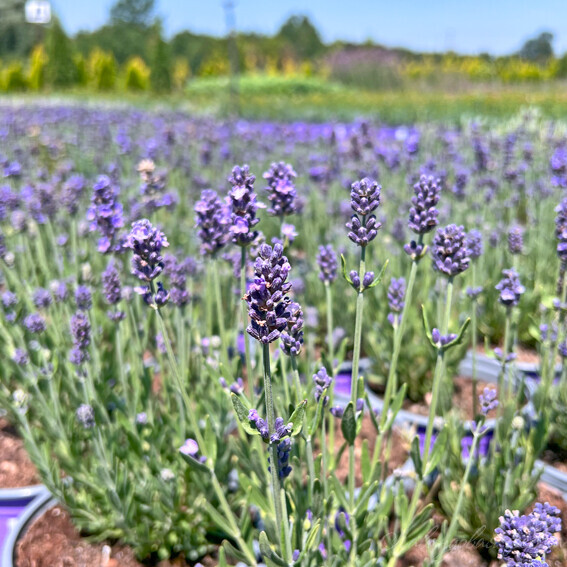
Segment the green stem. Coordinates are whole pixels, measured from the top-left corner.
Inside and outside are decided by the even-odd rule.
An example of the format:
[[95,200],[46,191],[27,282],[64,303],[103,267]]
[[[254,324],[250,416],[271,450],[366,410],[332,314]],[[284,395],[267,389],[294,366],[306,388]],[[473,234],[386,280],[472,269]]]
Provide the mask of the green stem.
[[292,354],[290,357],[291,359],[295,392],[296,392],[295,401],[296,405],[302,401],[303,395],[299,374],[296,356]]
[[[478,340],[477,317],[477,300],[475,297],[472,301],[471,323],[472,327],[471,339],[472,343],[472,380],[473,398],[472,402],[473,412],[473,416],[477,416],[478,406],[478,399],[477,360],[477,348]],[[476,285],[476,261],[472,260],[472,286],[474,291]]]
[[[331,377],[334,377],[335,371],[334,365],[333,316],[332,288],[329,282],[325,282],[327,327],[327,335],[330,368],[329,373]],[[334,427],[329,427],[329,441],[328,446],[332,451],[334,448],[334,440],[335,434]],[[334,398],[334,388],[332,384],[328,391],[329,399],[328,406],[333,408]],[[323,433],[322,441],[323,455],[323,461],[327,461],[327,443]],[[327,470],[325,466],[324,486],[326,489],[326,474]],[[323,411],[323,428],[325,428],[325,414]],[[334,462],[334,455],[332,455],[331,462]]]
[[248,310],[247,305],[243,298],[246,293],[246,247],[241,247],[241,266],[240,281],[241,303],[241,311],[243,335],[245,346],[245,361],[248,389],[248,393],[250,400],[253,400],[255,382],[253,373],[250,349],[250,338],[247,333],[248,315]]
[[213,278],[214,282],[213,283],[217,313],[217,317],[221,341],[221,360],[225,367],[225,371],[231,375],[230,363],[228,357],[228,343],[226,339],[226,334],[224,322],[224,316],[222,302],[222,298],[219,274],[218,271],[218,262],[215,258],[212,262]]
[[453,512],[449,528],[444,539],[443,537],[442,547],[438,552],[433,565],[435,567],[440,567],[446,549],[450,546],[452,541],[455,536],[460,518],[460,511],[462,506],[468,480],[473,463],[475,460],[475,456],[480,436],[478,433],[474,433],[473,441],[465,471],[462,481],[456,506]]
[[315,476],[315,472],[313,451],[312,442],[310,437],[306,437],[306,442],[307,463],[308,469],[308,501],[312,503],[313,487]]
[[[270,437],[275,431],[275,415],[271,379],[270,356],[270,349],[269,344],[263,344],[263,351],[264,377],[264,392],[267,415],[269,433]],[[281,487],[280,485],[278,459],[277,452],[277,445],[270,442],[269,448],[270,454],[270,468],[272,484],[272,493],[276,517],[276,524],[279,532],[283,524],[282,505],[280,494]],[[285,556],[287,543],[280,540],[280,547],[282,555]]]
[[[443,348],[439,348],[438,351],[433,383],[432,398],[429,414],[423,453],[422,460],[422,470],[424,475],[429,461],[434,422],[436,415],[437,403],[444,373],[445,361]],[[402,528],[396,544],[394,546],[393,553],[386,567],[395,567],[398,558],[401,554],[404,548],[411,523],[415,515],[424,485],[424,481],[421,477],[417,483],[409,506],[409,510],[407,516],[409,519]],[[453,288],[453,279],[449,278],[447,286],[445,309],[440,335],[447,335],[452,304]]]

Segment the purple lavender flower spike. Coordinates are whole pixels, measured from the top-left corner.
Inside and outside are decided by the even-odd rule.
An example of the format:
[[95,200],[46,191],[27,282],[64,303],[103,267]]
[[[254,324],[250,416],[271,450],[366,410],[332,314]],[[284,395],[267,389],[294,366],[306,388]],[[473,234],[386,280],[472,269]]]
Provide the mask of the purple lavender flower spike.
[[164,266],[161,254],[162,247],[170,246],[163,232],[152,226],[149,220],[143,219],[133,223],[132,228],[123,246],[134,250],[132,261],[132,273],[142,281],[147,282],[151,282],[160,275]]
[[523,228],[519,226],[515,226],[510,228],[508,232],[508,246],[510,254],[515,255],[522,254],[523,246]]
[[45,319],[38,313],[31,313],[25,317],[24,321],[24,325],[27,330],[33,334],[39,334],[45,331],[47,327]]
[[257,201],[257,196],[254,189],[255,176],[250,173],[248,165],[234,167],[228,180],[232,187],[228,194],[230,201],[232,226],[229,228],[232,235],[232,242],[240,246],[248,246],[256,239],[259,233],[254,228],[260,220],[256,216],[256,210],[262,206]]
[[49,291],[43,288],[38,288],[34,290],[32,298],[34,304],[36,308],[41,309],[47,309],[51,305],[52,301],[52,297]]
[[329,388],[332,384],[333,378],[329,376],[327,372],[325,367],[321,367],[317,373],[313,375],[313,381],[315,386],[315,390],[314,394],[317,402],[324,396],[323,405],[324,406],[328,405],[329,397],[324,395]]
[[287,282],[291,267],[287,259],[283,254],[283,247],[277,243],[273,248],[266,244],[260,247],[258,256],[254,264],[255,278],[244,297],[249,307],[250,324],[246,330],[252,337],[264,344],[275,341],[288,326],[291,314],[288,308],[290,300],[287,294],[291,288],[291,284]]
[[467,287],[466,292],[467,296],[471,299],[473,300],[477,300],[480,295],[483,291],[484,288],[482,286],[478,286],[476,287]]
[[[219,250],[223,248],[229,240],[232,221],[230,211],[228,205],[221,200],[215,191],[207,189],[202,191],[200,200],[195,205],[194,210],[196,214],[196,226],[199,228],[197,233],[201,241],[201,246],[200,250],[202,255],[215,256]],[[239,234],[245,234],[242,230]]]
[[550,159],[550,168],[552,172],[552,186],[567,188],[567,148],[564,146],[558,146]]
[[303,342],[303,325],[304,323],[302,310],[299,304],[295,302],[289,302],[287,309],[288,317],[287,330],[283,331],[280,336],[280,348],[287,356],[299,356]]
[[544,504],[536,503],[533,513],[520,516],[518,511],[512,512],[508,509],[500,519],[500,525],[495,531],[495,541],[498,551],[498,558],[504,561],[507,567],[532,567],[536,565],[547,565],[544,560],[546,555],[550,553],[553,547],[557,545],[559,540],[553,535],[561,530],[561,520],[559,516],[559,509],[546,503]]
[[76,304],[78,309],[82,311],[89,311],[92,307],[92,295],[90,290],[87,286],[81,285],[76,288],[75,294],[75,298]]
[[102,282],[103,292],[106,302],[111,305],[116,305],[121,300],[122,288],[120,279],[120,275],[116,267],[114,262],[110,261],[106,269],[102,274]]
[[421,235],[425,234],[433,230],[438,224],[437,218],[439,213],[436,207],[440,197],[441,187],[439,181],[430,176],[422,175],[418,183],[414,184],[414,191],[415,195],[411,198],[412,205],[409,216],[408,227],[415,233]]
[[16,348],[12,359],[17,365],[22,366],[29,364],[29,357],[28,353],[24,349],[18,348]]
[[558,240],[557,249],[557,253],[562,264],[567,264],[567,197],[565,197],[555,209],[557,215],[555,220],[556,228],[556,237]]
[[331,284],[337,279],[338,261],[337,255],[331,245],[322,246],[322,244],[319,248],[319,252],[317,256],[317,262],[320,270],[319,277],[323,282]]
[[473,260],[478,259],[483,253],[483,242],[482,233],[475,229],[473,229],[468,232],[466,237],[467,255]]
[[283,217],[298,212],[297,191],[294,184],[294,179],[298,176],[291,165],[283,162],[272,163],[269,170],[263,174],[263,178],[267,181],[268,185],[265,190],[269,193],[268,198],[270,205],[268,209],[268,213],[273,216]]
[[351,187],[351,207],[354,212],[364,217],[369,215],[377,209],[380,204],[381,198],[381,188],[376,181],[370,179],[366,177],[359,181],[355,181]]
[[518,305],[521,296],[525,291],[525,287],[521,285],[518,273],[513,269],[506,269],[502,273],[504,277],[495,287],[500,293],[499,302],[508,307],[514,307]]
[[390,312],[388,315],[388,321],[393,325],[398,324],[400,315],[404,306],[404,300],[406,288],[406,283],[405,278],[401,277],[397,279],[392,277],[388,291],[387,296]]
[[[349,229],[348,238],[357,245],[363,247],[367,246],[377,235],[378,230],[381,228],[382,224],[378,222],[374,214],[370,214],[379,207],[381,196],[381,188],[376,182],[364,177],[362,180],[353,183],[351,187],[351,207],[357,214],[352,215],[351,220],[345,225]],[[362,222],[361,220],[358,215],[362,216]]]
[[95,427],[96,423],[95,418],[95,414],[94,410],[91,405],[85,404],[81,404],[76,411],[76,419],[84,429],[91,429]]
[[444,228],[439,228],[433,240],[432,253],[433,265],[434,269],[451,278],[467,270],[468,268],[470,259],[467,255],[468,251],[465,245],[465,233],[463,227],[452,224]]
[[73,339],[73,348],[68,359],[77,366],[79,366],[91,359],[90,358],[88,348],[90,344],[90,340],[91,326],[87,315],[83,311],[79,311],[71,317],[71,332]]
[[496,389],[485,387],[483,391],[479,396],[480,408],[482,415],[487,416],[489,412],[495,409],[499,406],[499,401],[495,398],[497,398],[497,393]]
[[91,205],[87,212],[87,220],[90,221],[90,231],[98,230],[101,235],[98,246],[99,253],[107,253],[113,251],[116,231],[124,225],[122,205],[117,200],[118,190],[112,183],[109,177],[105,175],[100,175],[93,187],[93,194],[91,200]]

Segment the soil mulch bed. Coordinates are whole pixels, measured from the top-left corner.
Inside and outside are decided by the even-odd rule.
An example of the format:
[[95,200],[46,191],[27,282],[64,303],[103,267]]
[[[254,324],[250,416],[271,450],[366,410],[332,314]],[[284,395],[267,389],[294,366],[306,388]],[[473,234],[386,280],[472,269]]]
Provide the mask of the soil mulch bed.
[[[110,545],[110,555],[105,543],[92,543],[83,538],[72,524],[69,514],[61,506],[57,505],[48,510],[33,522],[17,545],[17,554],[16,567],[149,567],[136,560],[134,553],[131,548],[121,545]],[[159,562],[157,567],[187,567],[191,564],[180,558]],[[203,567],[212,567],[218,563],[212,558],[208,557],[201,560]]]
[[[454,386],[454,390],[452,408],[458,411],[464,419],[469,420],[474,419],[473,411],[472,407],[473,403],[473,385],[471,379],[458,376],[453,380]],[[429,394],[424,401],[419,403],[414,403],[408,400],[404,403],[403,408],[408,411],[421,415],[428,416],[430,407],[431,396]],[[497,389],[497,385],[480,381],[477,384],[477,395],[481,394],[486,386],[492,389]],[[497,410],[493,410],[488,415],[489,419],[497,416]]]
[[[356,460],[355,477],[357,486],[361,486],[363,482],[360,462],[363,440],[368,440],[370,457],[372,454],[377,436],[377,432],[367,412],[363,417],[361,430],[355,441],[355,452]],[[403,435],[398,429],[394,427],[393,434],[392,450],[387,465],[387,474],[390,475],[396,469],[400,467],[408,460],[411,440],[405,439]],[[343,453],[335,471],[337,478],[342,482],[347,482],[349,461],[348,452],[347,448]],[[335,420],[335,454],[337,454],[344,441],[340,426],[340,420]],[[385,451],[385,447],[383,447],[383,455]]]
[[556,445],[552,444],[548,444],[548,447],[544,450],[542,455],[542,459],[545,463],[550,465],[554,467],[563,473],[567,473],[567,450],[563,449]]
[[[515,362],[528,363],[539,364],[540,360],[539,354],[537,351],[518,345],[514,350],[517,356]],[[491,347],[487,353],[483,345],[479,345],[477,348],[477,353],[488,356],[493,356],[493,348]]]
[[5,488],[18,488],[40,484],[40,481],[35,466],[31,461],[25,449],[23,441],[18,435],[14,427],[10,425],[6,419],[0,417],[0,489]]

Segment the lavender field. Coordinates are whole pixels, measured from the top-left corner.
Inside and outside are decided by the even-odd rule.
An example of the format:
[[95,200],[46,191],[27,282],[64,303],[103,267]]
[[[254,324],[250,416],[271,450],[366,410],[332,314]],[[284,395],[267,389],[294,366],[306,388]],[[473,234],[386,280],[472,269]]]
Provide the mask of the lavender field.
[[[369,119],[343,123],[265,122],[193,116],[182,111],[32,103],[0,106],[0,412],[23,442],[39,483],[45,485],[99,561],[90,563],[67,549],[72,564],[139,566],[231,565],[306,566],[567,566],[564,546],[567,480],[567,127],[528,109],[508,119],[463,119],[458,127],[430,121],[391,127]],[[57,564],[40,547],[21,545],[10,560],[21,567]]]

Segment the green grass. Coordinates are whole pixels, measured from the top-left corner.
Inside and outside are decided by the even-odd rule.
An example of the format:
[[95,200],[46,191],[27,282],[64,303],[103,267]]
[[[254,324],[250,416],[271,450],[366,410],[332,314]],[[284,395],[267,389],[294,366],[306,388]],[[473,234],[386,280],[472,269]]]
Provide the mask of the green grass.
[[185,91],[159,97],[149,92],[142,93],[114,92],[104,93],[76,90],[57,93],[2,95],[0,101],[12,101],[17,103],[58,102],[112,105],[131,105],[142,108],[173,108],[193,113],[225,117],[237,114],[245,119],[285,121],[302,120],[309,121],[350,120],[361,117],[374,118],[390,124],[436,121],[458,124],[464,119],[476,118],[491,119],[506,119],[517,115],[522,109],[536,107],[544,117],[567,120],[567,91],[562,84],[554,83],[538,86],[503,87],[496,85],[480,85],[473,90],[454,92],[432,89],[415,88],[392,91],[365,91],[343,86],[318,77],[279,77],[257,75],[239,78],[237,98],[232,97],[228,77],[199,78],[191,80]]

